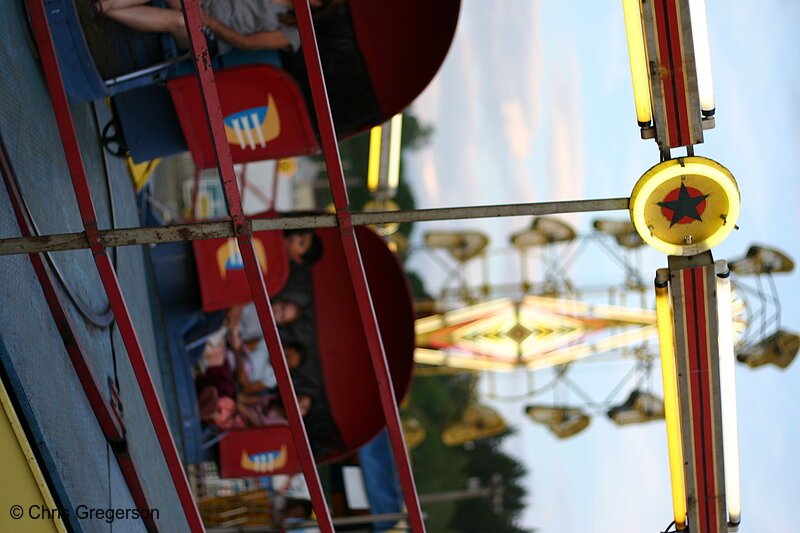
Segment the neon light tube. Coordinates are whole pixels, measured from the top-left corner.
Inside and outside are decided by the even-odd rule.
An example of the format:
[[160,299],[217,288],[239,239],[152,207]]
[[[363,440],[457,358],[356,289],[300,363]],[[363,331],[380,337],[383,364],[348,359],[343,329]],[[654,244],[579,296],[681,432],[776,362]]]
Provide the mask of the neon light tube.
[[689,0],[690,15],[697,73],[698,89],[700,100],[701,111],[704,116],[713,116],[715,112],[715,106],[711,65],[709,40],[706,13],[705,0]]
[[730,274],[726,261],[721,260],[716,262],[717,278],[717,303],[719,350],[719,359],[723,439],[723,457],[729,525],[729,531],[735,531],[740,522],[741,509],[738,432],[735,376],[732,301]]
[[675,357],[673,321],[666,275],[662,282],[657,274],[656,283],[656,305],[663,387],[669,458],[674,518],[677,530],[686,528],[687,503],[683,464],[683,455],[679,412],[677,374]]
[[374,193],[378,189],[380,174],[380,163],[382,131],[382,126],[379,125],[372,128],[370,132],[370,142],[368,166],[368,190]]
[[509,372],[517,368],[516,364],[503,361],[494,361],[487,359],[480,359],[447,351],[443,351],[420,348],[416,348],[414,352],[414,359],[416,362],[441,366],[474,370],[508,371]]
[[650,89],[644,40],[640,0],[623,0],[623,7],[633,88],[637,119],[640,126],[648,126],[651,121]]
[[399,172],[401,153],[402,119],[402,113],[399,113],[391,118],[390,138],[388,174],[388,186],[390,190],[396,190],[399,182]]

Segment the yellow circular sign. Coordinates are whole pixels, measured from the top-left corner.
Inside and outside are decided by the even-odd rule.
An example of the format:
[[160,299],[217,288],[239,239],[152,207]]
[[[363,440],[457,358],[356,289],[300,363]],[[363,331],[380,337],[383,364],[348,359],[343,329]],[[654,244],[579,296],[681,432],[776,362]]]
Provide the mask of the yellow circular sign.
[[686,157],[665,161],[653,167],[642,176],[634,187],[630,200],[630,211],[632,222],[642,239],[655,248],[668,254],[685,256],[697,254],[710,249],[720,243],[734,228],[740,212],[740,194],[735,179],[726,168],[712,160],[701,157]]

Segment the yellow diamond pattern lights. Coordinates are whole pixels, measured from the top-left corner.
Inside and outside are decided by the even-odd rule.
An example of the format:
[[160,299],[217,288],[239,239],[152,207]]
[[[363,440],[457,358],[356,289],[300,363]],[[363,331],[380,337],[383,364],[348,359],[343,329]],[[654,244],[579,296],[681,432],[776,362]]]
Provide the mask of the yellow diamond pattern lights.
[[446,313],[423,318],[416,321],[417,349],[415,356],[417,362],[449,366],[474,370],[510,370],[517,367],[536,369],[567,363],[598,353],[641,345],[657,333],[655,311],[608,305],[595,305],[579,301],[532,296],[528,296],[518,302],[507,299],[492,300]]

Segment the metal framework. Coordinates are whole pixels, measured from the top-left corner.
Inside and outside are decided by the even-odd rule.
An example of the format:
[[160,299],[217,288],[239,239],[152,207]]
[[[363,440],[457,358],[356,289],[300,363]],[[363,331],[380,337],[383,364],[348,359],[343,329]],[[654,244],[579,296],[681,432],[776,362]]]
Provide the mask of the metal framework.
[[[98,232],[97,218],[63,81],[57,60],[53,41],[42,0],[27,0],[33,31],[43,66],[44,73],[51,99],[86,237],[105,292],[108,298],[133,370],[162,452],[191,531],[203,531],[203,525],[184,470],[138,339],[112,263]],[[131,464],[130,469],[135,472],[135,468]],[[99,406],[93,405],[96,412]]]

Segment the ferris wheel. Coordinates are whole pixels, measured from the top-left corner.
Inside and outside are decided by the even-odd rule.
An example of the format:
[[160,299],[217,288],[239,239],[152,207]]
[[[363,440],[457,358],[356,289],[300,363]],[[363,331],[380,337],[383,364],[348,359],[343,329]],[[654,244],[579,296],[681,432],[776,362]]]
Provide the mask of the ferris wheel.
[[[424,316],[418,318],[416,362],[428,365],[417,372],[423,374],[460,369],[464,371],[487,371],[488,398],[496,401],[524,403],[526,412],[534,422],[544,424],[559,438],[568,438],[587,428],[592,416],[607,416],[619,426],[664,418],[660,387],[654,386],[653,373],[658,355],[655,304],[642,272],[643,241],[629,221],[600,218],[593,221],[593,231],[581,233],[562,220],[551,217],[535,217],[529,228],[512,234],[506,247],[491,248],[489,236],[479,232],[432,231],[424,234],[425,247],[413,250],[409,263],[413,263],[415,254],[427,256],[442,269],[441,281],[430,298],[418,298],[418,309]],[[751,366],[772,363],[785,369],[797,353],[798,336],[781,329],[780,306],[773,275],[793,270],[793,261],[780,251],[761,246],[752,246],[743,259],[730,262],[735,275],[732,305],[739,360]],[[618,363],[627,367],[620,378],[607,383],[604,390],[588,389],[582,382],[588,374],[579,370],[599,363]],[[526,377],[525,390],[514,394],[499,390],[495,380],[497,371],[522,371]],[[489,264],[496,257],[519,264],[514,281],[492,284]],[[590,261],[599,253],[614,266],[600,282],[580,275],[581,263]]]

